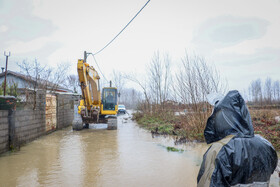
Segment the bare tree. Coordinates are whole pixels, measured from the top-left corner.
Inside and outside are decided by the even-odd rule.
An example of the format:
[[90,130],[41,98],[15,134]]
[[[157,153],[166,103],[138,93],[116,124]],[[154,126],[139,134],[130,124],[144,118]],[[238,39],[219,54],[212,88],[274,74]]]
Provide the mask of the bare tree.
[[279,80],[274,81],[269,77],[267,77],[263,85],[261,79],[253,80],[250,85],[249,88],[249,92],[251,96],[250,101],[254,103],[255,104],[263,105],[264,104],[270,104],[280,102],[280,85]]
[[49,80],[45,79],[46,83],[46,89],[51,92],[55,91],[59,87],[64,84],[65,84],[68,74],[69,67],[70,67],[68,63],[59,63],[61,64],[57,64],[57,66],[53,68],[48,67],[51,71]]
[[280,102],[280,84],[279,80],[278,80],[274,82],[273,85],[273,98],[275,99],[272,99],[276,102]]
[[142,93],[138,91],[133,88],[124,88],[122,91],[122,102],[127,108],[132,109],[136,109],[138,105],[142,100]]
[[188,111],[189,111],[186,115],[186,122],[188,126],[192,126],[198,130],[203,128],[209,115],[211,111],[209,106],[206,101],[206,96],[210,93],[216,92],[217,93],[224,93],[226,89],[226,85],[222,83],[219,73],[213,65],[211,66],[207,65],[206,60],[198,55],[190,56],[186,53],[185,57],[182,60],[182,65],[176,77],[176,82],[175,91],[179,98],[179,101],[183,103]]
[[69,89],[73,91],[75,93],[80,93],[81,91],[79,88],[79,79],[77,75],[69,75],[68,77],[67,75],[66,81],[64,85]]
[[123,92],[122,92],[125,85],[125,80],[124,75],[120,72],[118,72],[114,70],[113,71],[112,75],[113,74],[112,78],[113,76],[113,85],[115,85],[117,87],[119,95],[119,102],[121,102],[123,97],[122,96]]
[[51,72],[52,70],[51,69],[46,67],[47,66],[41,66],[41,64],[35,59],[33,63],[31,63],[26,60],[24,60],[20,63],[18,63],[19,68],[20,66],[21,73],[25,74],[26,76],[24,77],[26,81],[24,82],[25,86],[25,88],[26,102],[30,102],[33,103],[33,110],[35,110],[36,106],[36,93],[38,89],[42,89],[46,87],[46,81],[44,80],[48,80],[50,77]]
[[156,52],[153,57],[149,67],[149,80],[151,93],[151,98],[156,105],[160,105],[164,110],[164,105],[168,98],[170,93],[170,86],[171,82],[170,82],[172,74],[171,73],[170,66],[170,62],[171,60],[168,54],[165,54],[162,58],[159,53],[160,52]]
[[104,87],[108,87],[109,86],[109,82],[104,78],[100,78],[99,81],[99,86],[102,91],[103,86]]
[[46,66],[48,65],[41,65],[36,59],[32,62],[28,62],[27,60],[23,60],[21,63],[17,63],[20,68],[21,72],[25,75],[24,79],[26,80],[24,84],[25,84],[25,88],[26,102],[31,102],[33,106],[33,110],[35,110],[36,106],[36,94],[37,90],[44,90],[49,92],[53,92],[56,91],[61,84],[64,83],[67,73],[67,71],[69,67],[67,64],[59,64],[56,69]]
[[137,78],[137,77],[134,73],[133,75],[131,74],[132,75],[127,75],[123,76],[126,77],[124,78],[131,81],[138,85],[142,89],[143,93],[145,100],[144,98],[144,103],[142,109],[144,111],[150,112],[151,106],[151,98],[148,87],[147,79],[144,77],[142,77],[142,79]]
[[261,79],[257,79],[257,80],[252,81],[249,87],[249,92],[252,98],[252,101],[256,103],[262,103],[263,101],[263,93],[262,88]]
[[[182,66],[177,76],[176,75],[177,80],[177,84],[176,91],[182,102],[186,104],[190,103],[195,106],[200,103],[206,101],[206,95],[213,92],[217,92],[224,93],[226,88],[225,84],[222,84],[221,79],[219,73],[214,66],[207,65],[205,59],[201,57],[197,56],[190,57],[186,52],[186,56],[182,60]],[[199,109],[197,106],[195,110]]]
[[272,82],[271,78],[267,77],[267,79],[265,81],[264,90],[265,100],[267,104],[271,104],[272,98]]

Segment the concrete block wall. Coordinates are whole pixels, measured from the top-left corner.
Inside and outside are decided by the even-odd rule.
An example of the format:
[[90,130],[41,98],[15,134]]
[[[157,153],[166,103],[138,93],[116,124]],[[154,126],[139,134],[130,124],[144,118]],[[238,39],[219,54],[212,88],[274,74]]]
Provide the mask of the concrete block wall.
[[46,129],[45,120],[45,110],[41,110],[37,109],[35,110],[29,109],[27,110],[22,110],[16,111],[14,112],[15,124],[14,137],[16,138],[16,142],[20,145],[24,144],[33,140],[45,134],[45,127]]
[[[11,148],[19,148],[21,145],[31,141],[41,136],[46,134],[46,94],[43,92],[38,92],[36,99],[36,108],[34,111],[32,107],[28,107],[20,109],[14,110],[0,110],[0,153],[6,152]],[[61,129],[65,127],[71,126],[74,116],[74,105],[77,105],[79,100],[79,96],[64,94],[57,94],[57,108],[56,112],[57,120],[57,129]]]
[[57,129],[61,129],[65,127],[71,126],[74,118],[74,105],[77,104],[78,104],[79,98],[79,96],[63,94],[58,94],[57,97]]
[[8,110],[0,110],[0,153],[7,152],[5,151],[9,150],[9,131],[8,114]]
[[19,110],[13,111],[12,117],[13,119],[10,123],[10,134],[11,140],[10,145],[15,148],[20,146],[21,145],[31,141],[45,134],[46,123],[45,122],[45,114],[46,96],[45,92],[41,91],[37,91],[36,102],[36,109],[34,110],[31,108],[27,108]]

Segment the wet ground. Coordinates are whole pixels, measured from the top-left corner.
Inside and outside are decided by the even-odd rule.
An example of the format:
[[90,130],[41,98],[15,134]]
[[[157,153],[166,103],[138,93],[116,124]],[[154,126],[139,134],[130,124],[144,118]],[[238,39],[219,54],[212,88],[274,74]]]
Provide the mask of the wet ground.
[[[152,138],[151,133],[140,128],[125,115],[119,117],[119,125],[118,130],[106,130],[106,124],[94,125],[90,125],[90,129],[86,129],[81,131],[72,131],[72,128],[68,128],[58,131],[34,141],[22,147],[19,152],[3,154],[0,158],[0,186],[142,186],[174,186],[178,187],[183,186],[189,187],[196,186],[196,179],[199,168],[202,161],[202,157],[208,146],[202,143],[190,143],[183,145],[176,146],[176,148],[183,149],[185,152],[168,152],[166,147],[170,146],[174,147],[174,140],[171,138],[158,137]],[[279,179],[275,173],[271,179],[271,186],[279,187]]]

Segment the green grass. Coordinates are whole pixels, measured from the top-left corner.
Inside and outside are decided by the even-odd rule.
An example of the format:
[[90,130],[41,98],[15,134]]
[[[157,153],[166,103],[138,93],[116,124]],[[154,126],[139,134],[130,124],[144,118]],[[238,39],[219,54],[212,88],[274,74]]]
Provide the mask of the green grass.
[[[133,113],[133,119],[137,120],[138,125],[152,132],[153,133],[161,135],[175,135],[181,137],[186,138],[189,140],[193,140],[204,141],[204,137],[203,133],[197,133],[197,130],[188,129],[181,127],[183,126],[178,125],[178,122],[182,122],[180,124],[185,121],[178,117],[173,115],[167,114],[166,115],[150,114],[135,113],[134,115]],[[176,123],[177,121],[177,125],[176,127]]]
[[168,152],[180,152],[181,153],[185,151],[182,149],[178,149],[174,147],[168,147],[166,148]]
[[149,130],[154,133],[163,134],[173,135],[174,129],[174,124],[170,123],[170,122],[160,118],[161,117],[148,115],[144,115],[140,117],[136,117],[137,123],[141,126]]
[[280,124],[278,122],[278,124],[268,127],[269,130],[275,130],[280,129]]

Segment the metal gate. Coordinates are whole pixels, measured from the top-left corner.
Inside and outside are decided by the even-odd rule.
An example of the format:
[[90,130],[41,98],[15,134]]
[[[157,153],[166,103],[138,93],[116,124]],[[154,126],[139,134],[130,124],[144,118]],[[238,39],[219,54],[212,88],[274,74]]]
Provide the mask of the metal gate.
[[56,97],[55,95],[47,94],[46,97],[46,132],[54,130],[57,128],[56,110],[56,104],[57,106]]

